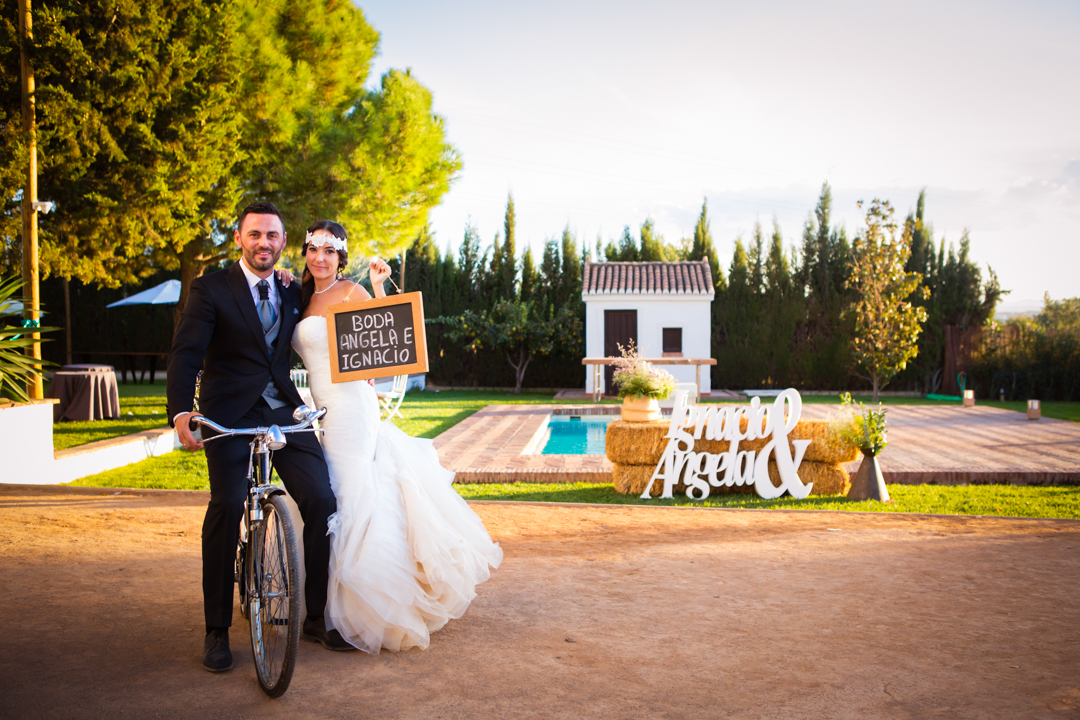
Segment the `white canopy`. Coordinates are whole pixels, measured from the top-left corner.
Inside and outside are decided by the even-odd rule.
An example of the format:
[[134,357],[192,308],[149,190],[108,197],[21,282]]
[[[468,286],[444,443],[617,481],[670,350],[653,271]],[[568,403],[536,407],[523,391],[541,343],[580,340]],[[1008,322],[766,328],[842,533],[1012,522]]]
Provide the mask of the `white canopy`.
[[121,306],[143,304],[174,304],[178,302],[181,289],[181,281],[175,280],[169,280],[154,287],[108,305],[107,309]]

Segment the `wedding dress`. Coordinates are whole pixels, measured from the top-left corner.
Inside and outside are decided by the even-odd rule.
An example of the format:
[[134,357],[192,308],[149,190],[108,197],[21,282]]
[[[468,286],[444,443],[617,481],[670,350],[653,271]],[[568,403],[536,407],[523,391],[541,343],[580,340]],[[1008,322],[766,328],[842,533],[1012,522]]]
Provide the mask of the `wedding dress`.
[[329,410],[323,421],[323,446],[338,510],[330,519],[331,553],[326,623],[357,648],[376,655],[382,647],[392,651],[428,647],[431,632],[464,614],[475,594],[475,586],[487,579],[502,560],[502,549],[490,539],[480,519],[452,487],[453,473],[442,467],[431,440],[409,437],[391,422],[380,422],[379,402],[371,385],[363,381],[331,383],[326,318],[313,316],[298,322],[292,342],[309,372],[310,389],[317,406]]

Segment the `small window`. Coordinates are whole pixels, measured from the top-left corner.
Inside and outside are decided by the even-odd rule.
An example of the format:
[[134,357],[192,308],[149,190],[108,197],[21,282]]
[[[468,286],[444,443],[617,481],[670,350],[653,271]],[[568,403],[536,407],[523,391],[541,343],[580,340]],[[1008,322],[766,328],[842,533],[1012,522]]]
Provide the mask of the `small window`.
[[682,351],[682,328],[663,328],[662,345],[664,355],[673,354],[681,355]]

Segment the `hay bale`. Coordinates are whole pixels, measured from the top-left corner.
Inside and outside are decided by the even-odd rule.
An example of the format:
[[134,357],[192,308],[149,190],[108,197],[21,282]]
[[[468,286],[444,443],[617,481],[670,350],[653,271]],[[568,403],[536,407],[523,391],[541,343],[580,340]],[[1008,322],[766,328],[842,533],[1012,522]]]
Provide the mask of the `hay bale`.
[[[803,457],[804,462],[835,464],[851,462],[857,459],[858,451],[854,448],[837,448],[828,441],[828,422],[823,420],[811,420],[801,419],[788,436],[788,440],[812,440]],[[730,443],[726,441],[711,441],[700,439],[695,442],[695,451],[716,454],[728,452]],[[739,441],[739,451],[759,451],[768,443],[770,439],[757,439],[750,441]],[[747,418],[743,417],[740,424],[742,433],[746,431],[748,424]],[[794,452],[789,443],[790,452]]]
[[667,442],[664,438],[669,422],[665,420],[642,422],[628,422],[616,420],[609,423],[606,433],[605,442],[606,455],[611,462],[618,465],[635,466],[649,465],[654,468],[659,461]]
[[[608,425],[605,446],[607,456],[614,464],[631,465],[654,465],[659,462],[668,441],[664,439],[669,423],[668,419],[646,422],[613,421]],[[824,420],[811,420],[803,419],[798,422],[789,436],[789,440],[808,439],[812,441],[805,453],[803,461],[830,464],[841,464],[855,461],[859,454],[856,448],[837,448],[828,441],[828,422]],[[726,441],[710,441],[702,438],[695,442],[694,451],[718,454],[728,452],[730,443]],[[740,441],[738,450],[759,452],[768,443],[766,438],[750,441]],[[748,426],[748,418],[742,417],[741,429],[744,433]]]
[[[850,476],[841,465],[803,461],[799,467],[798,476],[803,483],[813,483],[811,495],[825,495],[846,494],[850,487]],[[627,465],[615,464],[612,471],[613,484],[617,493],[640,496],[655,469],[655,465]],[[710,495],[754,493],[753,485],[710,487]],[[781,485],[777,464],[770,462],[768,467],[769,475],[775,488]],[[655,498],[662,493],[663,481],[657,481],[652,487],[650,495]],[[681,483],[674,488],[674,495],[685,495],[686,486]]]
[[[655,470],[655,465],[628,465],[614,464],[612,471],[614,489],[619,493],[640,496]],[[663,487],[663,481],[658,481],[653,484],[650,495],[655,498],[661,494]],[[680,484],[675,492],[685,492],[685,486]]]
[[[804,484],[813,483],[810,495],[826,495],[845,494],[850,488],[850,481],[849,474],[841,465],[835,464],[803,461],[800,466],[797,473],[800,479]],[[777,466],[774,462],[769,462],[769,474],[774,486],[779,487],[781,483]]]

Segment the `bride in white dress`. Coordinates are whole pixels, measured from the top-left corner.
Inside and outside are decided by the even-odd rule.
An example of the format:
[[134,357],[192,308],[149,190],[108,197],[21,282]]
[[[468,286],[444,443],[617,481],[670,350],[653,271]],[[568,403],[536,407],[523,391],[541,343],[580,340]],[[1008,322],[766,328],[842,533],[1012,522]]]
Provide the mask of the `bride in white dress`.
[[[409,437],[391,422],[380,422],[379,404],[372,385],[364,381],[332,383],[325,311],[332,304],[371,298],[364,288],[339,276],[347,261],[345,230],[336,223],[321,220],[309,227],[304,249],[307,266],[303,277],[304,315],[291,338],[309,373],[310,389],[317,406],[329,409],[323,421],[323,446],[337,503],[337,513],[330,518],[331,552],[328,601],[325,614],[327,630],[335,629],[353,646],[376,655],[382,647],[392,651],[428,647],[431,632],[462,616],[475,596],[475,586],[487,579],[502,560],[502,550],[491,540],[480,519],[452,487],[453,473],[443,468],[431,441]],[[371,282],[378,296],[390,268],[381,260],[371,261]]]

